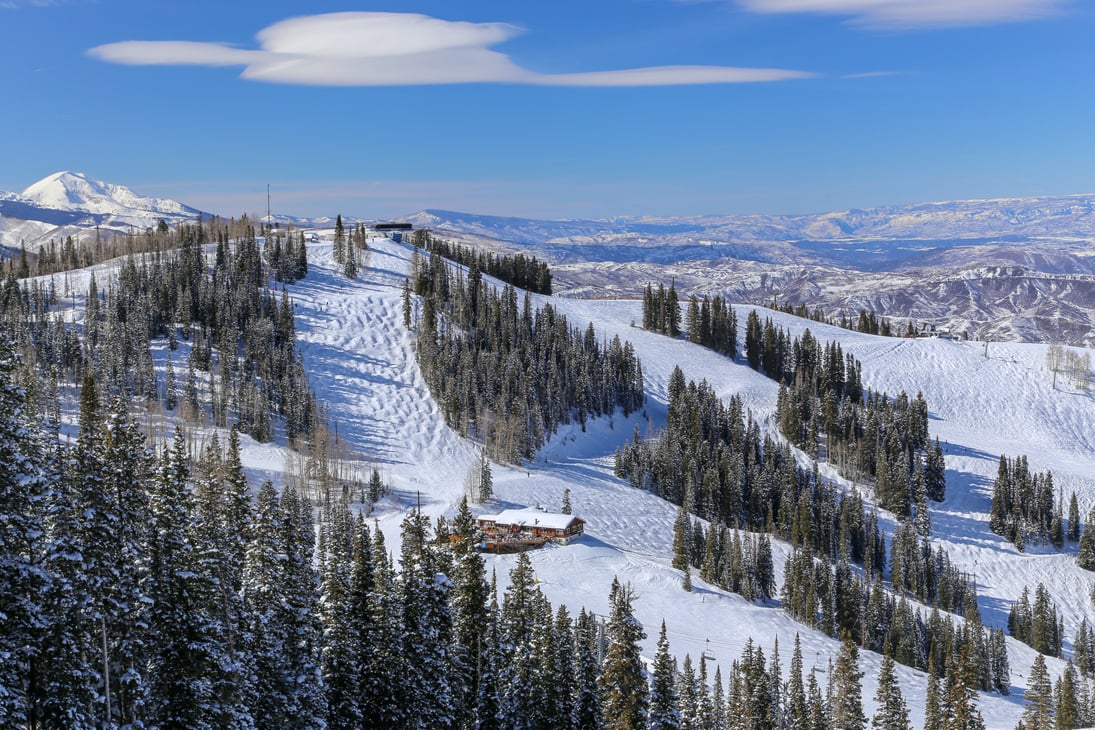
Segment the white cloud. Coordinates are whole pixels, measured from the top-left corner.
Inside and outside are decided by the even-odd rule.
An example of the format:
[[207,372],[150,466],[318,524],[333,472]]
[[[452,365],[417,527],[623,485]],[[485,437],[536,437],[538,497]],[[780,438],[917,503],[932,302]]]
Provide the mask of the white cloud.
[[856,22],[873,27],[894,28],[960,27],[1029,20],[1049,16],[1059,11],[1070,0],[737,0],[740,5],[750,11],[760,13],[813,13],[851,16]]
[[522,32],[510,24],[447,21],[419,14],[371,12],[343,12],[293,18],[273,24],[257,33],[260,49],[247,51],[228,44],[185,41],[126,41],[94,47],[88,53],[101,60],[128,65],[170,65],[243,66],[242,78],[275,83],[332,86],[379,86],[472,83],[482,82],[572,86],[645,86],[776,81],[811,77],[815,74],[796,70],[713,66],[670,66],[562,74],[542,74],[517,65],[506,55],[489,48]]

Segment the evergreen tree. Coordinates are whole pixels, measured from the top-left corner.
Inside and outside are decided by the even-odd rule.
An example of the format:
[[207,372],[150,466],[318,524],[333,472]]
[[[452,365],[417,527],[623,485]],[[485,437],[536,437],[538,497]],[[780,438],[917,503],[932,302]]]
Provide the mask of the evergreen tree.
[[942,721],[942,730],[984,730],[984,722],[976,704],[976,694],[979,683],[979,668],[976,663],[973,642],[967,635],[956,639],[958,646],[957,652],[948,658],[944,686],[940,702]]
[[805,688],[803,681],[803,660],[799,635],[796,631],[795,640],[786,688],[784,695],[784,723],[786,730],[808,730],[809,718]]
[[925,715],[924,730],[942,730],[944,722],[942,704],[942,700],[939,683],[939,678],[935,670],[934,661],[930,654],[927,676],[925,699]]
[[599,680],[601,666],[599,654],[599,633],[596,616],[583,610],[579,614],[576,624],[576,656],[575,660],[576,694],[574,699],[576,723],[574,727],[578,730],[599,730],[603,727],[602,718],[602,695]]
[[453,544],[455,561],[451,596],[454,642],[452,655],[453,673],[453,690],[457,708],[456,726],[463,728],[474,727],[475,712],[480,694],[479,680],[491,658],[487,653],[488,639],[487,633],[491,619],[488,606],[489,588],[485,580],[485,570],[482,556],[473,548],[476,529],[476,523],[468,507],[467,500],[463,498],[454,522],[456,536],[460,539]]
[[1078,566],[1086,570],[1095,571],[1095,507],[1089,513],[1079,540],[1079,547],[1076,559]]
[[1083,715],[1078,694],[1078,685],[1079,681],[1074,664],[1070,661],[1060,676],[1054,690],[1055,721],[1054,726],[1056,730],[1073,730],[1083,726]]
[[845,632],[830,681],[830,699],[831,727],[835,730],[865,730],[867,723],[862,706],[861,682],[862,674],[858,667],[858,650],[850,634]]
[[1021,720],[1027,730],[1054,730],[1055,725],[1054,720],[1053,690],[1043,655],[1038,654],[1035,658],[1028,675],[1028,686],[1024,693],[1024,708]]
[[41,508],[48,496],[44,447],[30,420],[24,391],[16,385],[13,372],[17,364],[8,337],[0,335],[0,493],[0,600],[0,613],[4,627],[0,634],[0,726],[21,727],[33,721],[37,690],[27,673],[40,661],[35,649],[47,624],[43,602],[49,577],[36,559],[43,549],[40,544],[44,531]]
[[428,519],[416,510],[407,515],[402,524],[401,571],[400,577],[403,625],[402,651],[406,675],[402,678],[408,693],[404,705],[408,726],[443,730],[452,725],[455,704],[446,655],[453,641],[452,617],[449,607],[449,582],[436,579],[440,571],[428,539]]
[[893,658],[883,657],[875,699],[877,710],[872,719],[872,730],[911,730],[911,724],[909,720],[909,712],[896,680]]
[[606,628],[607,645],[602,676],[600,681],[603,697],[603,723],[606,730],[627,730],[643,727],[646,722],[648,702],[646,680],[643,673],[638,642],[644,637],[642,626],[634,616],[632,606],[634,594],[630,586],[621,586],[618,580],[614,579],[610,596],[611,615]]
[[679,730],[681,726],[681,714],[677,705],[678,701],[675,685],[675,663],[669,652],[669,644],[666,634],[666,627],[663,619],[651,677],[649,721],[648,727],[652,730]]

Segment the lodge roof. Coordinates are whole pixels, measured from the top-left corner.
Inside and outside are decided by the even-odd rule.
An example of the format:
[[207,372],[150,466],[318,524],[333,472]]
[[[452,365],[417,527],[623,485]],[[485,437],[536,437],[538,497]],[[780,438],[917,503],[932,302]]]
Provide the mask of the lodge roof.
[[539,527],[550,529],[565,530],[576,522],[584,522],[579,518],[573,515],[545,512],[533,509],[509,509],[494,515],[482,515],[478,517],[478,521],[490,521],[500,525],[518,525],[524,527]]

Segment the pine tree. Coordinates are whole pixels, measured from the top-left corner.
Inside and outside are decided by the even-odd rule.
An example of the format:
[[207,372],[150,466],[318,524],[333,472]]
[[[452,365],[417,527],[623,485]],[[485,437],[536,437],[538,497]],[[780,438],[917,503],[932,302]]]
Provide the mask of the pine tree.
[[894,662],[891,657],[885,656],[882,661],[878,686],[875,698],[877,710],[872,719],[872,730],[911,730],[911,724],[909,720],[909,712],[896,680]]
[[493,498],[493,480],[491,472],[490,463],[486,456],[485,451],[481,451],[479,465],[479,475],[477,497],[477,501],[482,504],[487,502]]
[[942,730],[944,722],[942,704],[942,700],[939,683],[939,678],[935,670],[933,652],[929,652],[925,700],[925,715],[924,730]]
[[681,726],[681,714],[677,706],[678,699],[675,687],[675,663],[669,652],[669,644],[666,634],[666,626],[663,620],[652,672],[650,693],[649,728],[653,730],[679,730]]
[[1095,507],[1089,513],[1079,540],[1079,547],[1076,559],[1078,566],[1086,570],[1095,571]]
[[454,543],[454,568],[451,598],[454,642],[452,659],[454,680],[453,687],[457,710],[456,725],[460,727],[473,727],[476,708],[480,692],[479,682],[486,664],[490,661],[487,651],[488,638],[486,634],[490,620],[488,610],[489,588],[486,582],[483,559],[473,546],[476,529],[476,524],[465,499],[460,504],[454,523],[456,536],[460,539]]
[[1070,542],[1078,542],[1080,538],[1080,523],[1078,502],[1074,490],[1070,497],[1068,516],[1068,524],[1067,537]]
[[1052,684],[1045,663],[1043,654],[1038,654],[1035,658],[1028,675],[1028,686],[1024,693],[1024,701],[1025,705],[1021,720],[1028,730],[1054,730],[1054,713]]
[[600,682],[604,699],[603,709],[604,727],[608,730],[626,730],[643,727],[646,721],[647,709],[647,688],[640,658],[639,642],[644,636],[642,626],[634,616],[632,606],[634,594],[630,586],[621,586],[618,580],[614,579],[610,596],[611,614],[606,628],[607,642],[602,676]]
[[429,544],[428,519],[416,510],[408,514],[402,523],[401,572],[400,576],[403,624],[402,653],[405,659],[403,679],[408,693],[404,707],[407,714],[406,722],[412,727],[444,729],[451,726],[455,704],[446,656],[453,639],[452,618],[449,607],[449,582],[435,579],[440,572]]
[[576,721],[575,728],[579,730],[599,730],[603,727],[602,718],[602,695],[599,680],[601,665],[599,657],[599,633],[596,616],[581,609],[576,624],[576,656],[575,660],[576,692],[574,700]]
[[1083,726],[1081,710],[1078,694],[1078,679],[1075,667],[1070,661],[1060,676],[1054,690],[1055,722],[1055,730],[1073,730]]
[[862,674],[858,667],[858,650],[850,634],[845,632],[831,678],[830,697],[831,727],[835,730],[865,730],[867,723],[862,706],[861,682]]
[[984,722],[976,704],[976,696],[979,679],[980,669],[977,664],[973,642],[969,636],[957,637],[958,650],[948,659],[944,687],[941,698],[942,730],[984,730]]
[[799,635],[796,631],[794,646],[786,689],[784,696],[785,700],[784,717],[786,730],[808,730],[809,718],[805,688],[803,682],[803,660]]
[[10,343],[6,336],[0,336],[0,483],[0,589],[0,613],[5,628],[0,633],[0,663],[0,726],[23,727],[34,717],[35,689],[27,673],[38,661],[35,649],[43,630],[48,627],[43,601],[49,576],[35,559],[42,549],[40,541],[44,533],[41,509],[48,497],[44,447],[29,418],[25,394],[16,384],[13,374],[16,364]]

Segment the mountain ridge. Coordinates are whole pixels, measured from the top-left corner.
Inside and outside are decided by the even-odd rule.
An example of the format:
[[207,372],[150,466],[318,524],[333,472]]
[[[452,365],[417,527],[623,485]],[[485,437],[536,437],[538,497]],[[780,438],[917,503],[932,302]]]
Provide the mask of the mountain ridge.
[[24,246],[33,252],[51,239],[57,239],[95,229],[102,235],[110,236],[155,226],[161,219],[173,226],[204,214],[197,209],[169,199],[142,196],[125,186],[98,181],[82,173],[62,171],[52,174],[32,184],[19,193],[0,193],[0,245],[10,248]]

